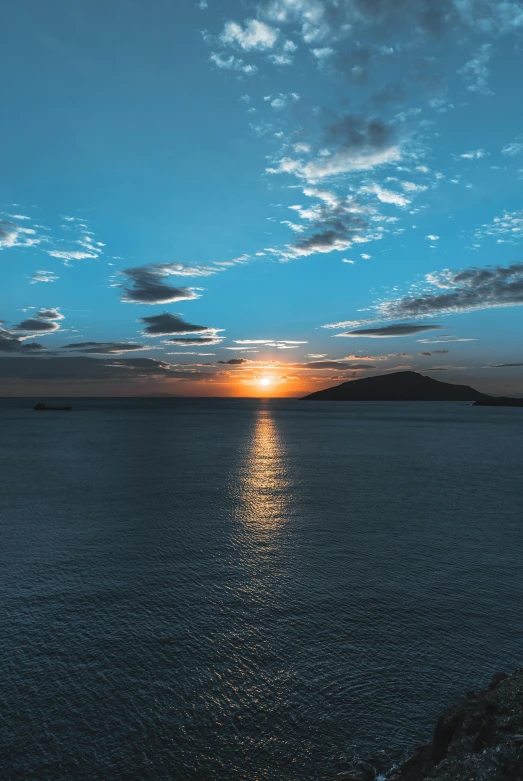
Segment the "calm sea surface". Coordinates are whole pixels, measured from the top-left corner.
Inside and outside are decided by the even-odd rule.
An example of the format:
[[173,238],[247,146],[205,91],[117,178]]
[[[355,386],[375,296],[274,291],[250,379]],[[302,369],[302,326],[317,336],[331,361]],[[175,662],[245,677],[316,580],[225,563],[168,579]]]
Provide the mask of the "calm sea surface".
[[36,413],[30,400],[0,400],[0,776],[3,781],[222,780],[316,781],[333,779],[365,759],[379,769],[428,736],[441,708],[471,689],[485,685],[493,672],[523,665],[523,409],[477,408],[456,404],[347,403],[239,400],[159,400],[77,400],[71,413]]

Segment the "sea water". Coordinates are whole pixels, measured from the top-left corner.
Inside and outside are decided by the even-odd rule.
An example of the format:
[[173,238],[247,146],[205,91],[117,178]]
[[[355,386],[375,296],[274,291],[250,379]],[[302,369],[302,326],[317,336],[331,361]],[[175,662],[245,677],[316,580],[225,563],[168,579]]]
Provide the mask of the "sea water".
[[523,594],[521,559],[523,548],[523,410],[479,407],[449,403],[339,403],[280,400],[74,400],[72,412],[34,412],[32,400],[0,400],[0,670],[0,776],[5,781],[131,780],[316,781],[335,778],[364,761],[380,771],[430,734],[439,711],[471,689],[485,686],[494,672],[522,666]]

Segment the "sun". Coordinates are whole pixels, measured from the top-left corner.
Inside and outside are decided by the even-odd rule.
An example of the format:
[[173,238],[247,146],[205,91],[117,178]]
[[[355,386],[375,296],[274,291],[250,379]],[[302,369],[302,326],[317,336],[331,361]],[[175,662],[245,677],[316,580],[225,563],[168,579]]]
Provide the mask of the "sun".
[[260,384],[266,387],[270,385],[271,383],[271,379],[267,377],[265,377],[260,380]]

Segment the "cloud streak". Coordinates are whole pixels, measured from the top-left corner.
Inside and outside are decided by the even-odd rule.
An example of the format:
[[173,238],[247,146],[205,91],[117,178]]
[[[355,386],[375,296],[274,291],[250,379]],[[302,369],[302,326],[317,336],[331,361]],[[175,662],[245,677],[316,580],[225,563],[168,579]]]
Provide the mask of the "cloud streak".
[[207,276],[218,272],[220,269],[204,266],[191,267],[176,263],[169,264],[152,264],[126,269],[120,272],[118,276],[123,277],[123,281],[114,282],[113,286],[122,288],[123,292],[121,300],[125,303],[148,304],[150,305],[172,303],[183,300],[197,299],[199,295],[194,288],[173,286],[167,283],[167,278],[171,276]]
[[181,315],[164,312],[161,314],[141,318],[137,321],[145,325],[143,333],[150,337],[178,335],[180,336],[194,334],[198,334],[204,336],[216,336],[218,329],[212,328],[205,326],[188,323],[184,321]]
[[[366,328],[352,330],[335,336],[357,338],[357,337],[378,338],[406,337],[429,331],[440,329],[443,326],[437,325],[425,325],[419,324],[406,323],[400,324]],[[333,324],[325,327],[332,328],[339,327],[339,325]]]
[[32,353],[36,354],[45,351],[45,347],[37,342],[26,342],[18,335],[0,326],[0,353]]
[[518,306],[523,304],[523,263],[517,262],[506,267],[498,266],[491,266],[484,268],[473,267],[458,271],[446,270],[429,274],[425,278],[429,290],[419,295],[407,296],[381,303],[374,308],[381,319],[389,319],[418,318],[445,314],[460,313],[492,308]]
[[88,354],[111,355],[125,354],[127,352],[143,351],[152,348],[140,344],[125,342],[80,342],[63,345],[60,349]]
[[325,140],[330,147],[314,159],[306,162],[302,159],[281,158],[277,167],[268,167],[267,172],[271,174],[289,173],[312,184],[329,177],[352,173],[368,171],[383,165],[399,161],[401,157],[400,146],[394,141],[394,129],[378,118],[368,118],[354,114],[346,114],[341,116],[326,129]]
[[0,380],[45,381],[73,383],[82,382],[92,383],[97,382],[108,383],[106,382],[130,383],[141,380],[150,379],[187,380],[196,381],[209,378],[209,373],[196,370],[181,370],[171,364],[150,358],[116,359],[110,361],[86,356],[49,357],[43,358],[7,357],[0,361]]

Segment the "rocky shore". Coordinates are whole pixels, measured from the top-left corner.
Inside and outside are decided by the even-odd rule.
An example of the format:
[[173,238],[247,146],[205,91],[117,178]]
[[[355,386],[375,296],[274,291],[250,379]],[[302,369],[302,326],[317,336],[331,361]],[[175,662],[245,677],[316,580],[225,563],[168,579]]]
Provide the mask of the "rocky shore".
[[496,673],[487,690],[468,694],[464,700],[444,711],[437,722],[431,744],[417,748],[409,760],[401,767],[388,776],[389,781],[523,781],[523,668],[519,668],[511,675]]
[[523,667],[510,674],[496,673],[487,690],[468,693],[460,703],[446,709],[438,719],[431,743],[416,748],[410,758],[397,768],[378,776],[370,768],[343,776],[348,781],[369,781],[376,778],[384,778],[388,781],[523,781]]

